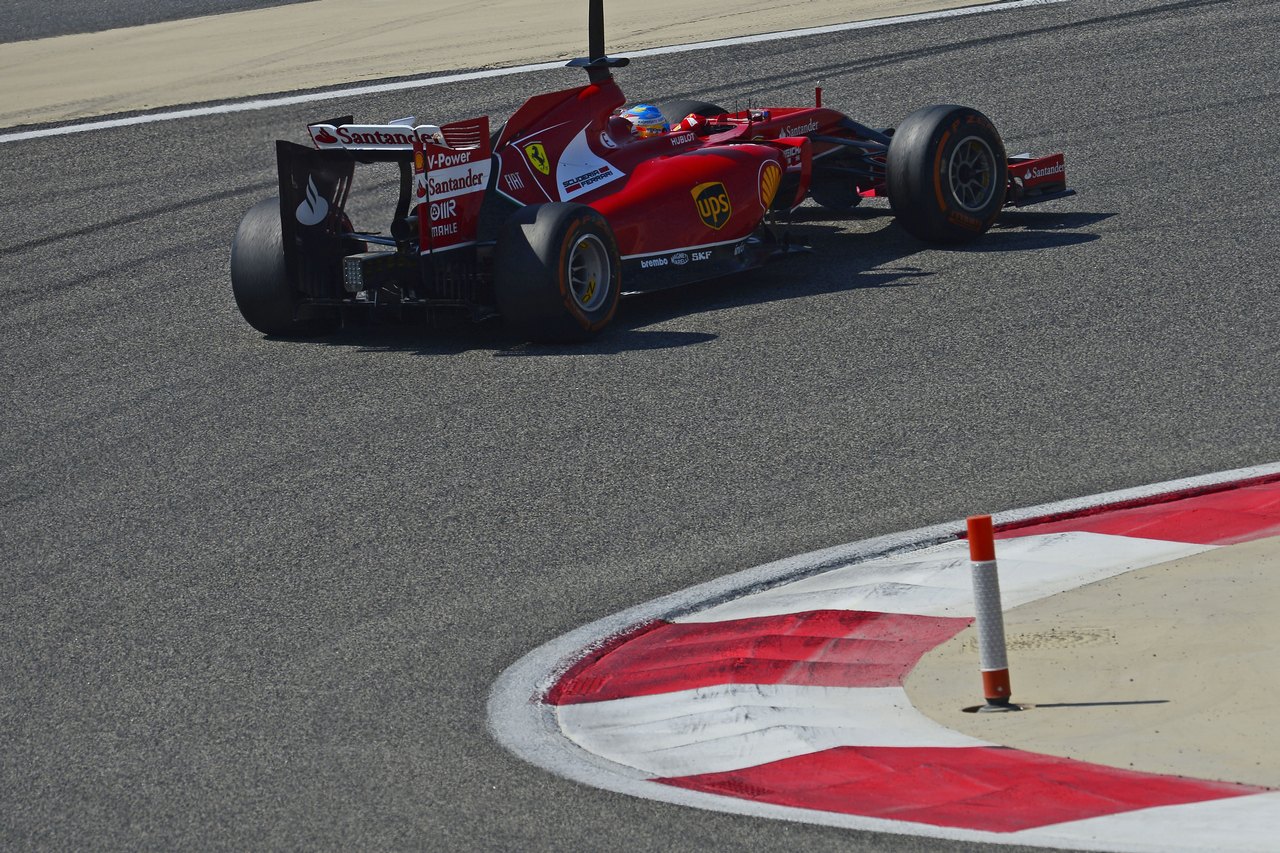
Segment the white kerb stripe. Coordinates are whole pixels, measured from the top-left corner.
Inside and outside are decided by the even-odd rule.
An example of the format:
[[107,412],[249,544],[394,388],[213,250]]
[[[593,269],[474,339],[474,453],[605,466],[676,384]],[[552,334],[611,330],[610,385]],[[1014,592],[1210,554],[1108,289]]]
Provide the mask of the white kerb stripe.
[[1274,853],[1279,848],[1277,829],[1280,825],[1280,791],[1181,805],[1150,808],[1012,833],[1007,836],[1009,842],[1057,846],[1086,846],[1090,849],[1176,853],[1180,851],[1231,851],[1235,853]]
[[[772,588],[677,618],[678,622],[712,622],[819,610],[860,610],[917,615],[971,617],[975,613],[967,542],[960,540],[891,557],[866,561]],[[1003,607],[1007,609],[1143,567],[1210,550],[1217,546],[1202,545],[1084,532],[1066,532],[997,540]]]
[[669,777],[734,770],[844,746],[891,747],[971,747],[991,744],[945,728],[914,709],[902,687],[857,688],[749,684],[716,686],[654,695],[560,706],[555,710],[563,733],[582,748],[620,764],[662,777]]

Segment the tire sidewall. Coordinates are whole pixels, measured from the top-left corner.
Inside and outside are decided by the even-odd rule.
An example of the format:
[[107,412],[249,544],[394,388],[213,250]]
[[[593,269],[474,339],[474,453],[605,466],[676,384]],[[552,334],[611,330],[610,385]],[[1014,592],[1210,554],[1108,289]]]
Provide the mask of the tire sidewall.
[[[902,224],[917,237],[935,242],[960,242],[980,236],[992,226],[1003,208],[1007,183],[1007,157],[998,131],[986,116],[972,108],[950,105],[939,105],[914,112],[895,133],[888,155],[888,186],[891,206]],[[991,191],[984,203],[974,210],[968,209],[955,194],[948,171],[956,152],[972,139],[979,140],[991,156]]]
[[[950,224],[977,234],[983,233],[991,227],[1003,206],[1007,179],[1007,159],[998,132],[988,118],[975,110],[963,109],[952,113],[938,140],[938,151],[931,174],[939,212]],[[993,159],[991,180],[994,185],[987,200],[976,210],[970,210],[956,197],[949,175],[951,163],[957,151],[972,139],[976,139],[985,145]]]
[[288,280],[283,245],[279,198],[267,198],[253,205],[242,218],[233,241],[230,268],[233,295],[240,313],[249,324],[259,331],[269,335],[286,334],[295,327],[296,299]]
[[[619,297],[621,258],[611,232],[603,216],[591,208],[578,205],[578,211],[562,225],[558,253],[555,264],[558,291],[565,309],[588,334],[598,333],[615,315]],[[592,308],[582,307],[573,293],[570,278],[570,260],[574,248],[589,235],[600,239],[609,263],[609,275],[606,285],[610,290],[599,304]]]
[[[513,332],[528,339],[547,343],[581,341],[595,336],[611,321],[616,311],[622,287],[621,259],[612,230],[603,216],[592,208],[581,204],[555,202],[518,209],[503,225],[495,249],[494,283],[499,312]],[[585,309],[573,295],[569,266],[575,246],[587,236],[596,237],[604,248],[608,267],[607,293],[596,305]]]
[[[331,332],[340,325],[341,318],[337,308],[303,304],[289,277],[284,251],[280,205],[279,198],[269,198],[259,202],[249,209],[240,222],[232,245],[230,272],[233,295],[242,317],[254,328],[267,335],[281,337],[313,337]],[[352,246],[364,245],[353,241]]]

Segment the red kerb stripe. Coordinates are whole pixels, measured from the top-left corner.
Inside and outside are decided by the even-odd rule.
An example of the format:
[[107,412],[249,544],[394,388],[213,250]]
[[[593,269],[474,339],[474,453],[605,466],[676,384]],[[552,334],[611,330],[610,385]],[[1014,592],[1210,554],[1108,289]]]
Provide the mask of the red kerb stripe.
[[1228,545],[1280,534],[1280,480],[1244,487],[1119,509],[1098,506],[1086,514],[1001,528],[997,533],[998,539],[1067,531],[1093,532],[1199,544]]
[[849,611],[816,611],[709,623],[653,623],[614,640],[568,670],[548,694],[546,702],[558,705],[649,695],[723,684],[784,684],[855,687],[897,686],[922,655],[968,626],[970,619]]
[[1008,832],[1158,806],[1177,805],[1266,792],[1265,788],[1135,772],[1000,747],[940,748],[842,747],[734,771],[654,780],[677,787],[792,807],[993,832]]

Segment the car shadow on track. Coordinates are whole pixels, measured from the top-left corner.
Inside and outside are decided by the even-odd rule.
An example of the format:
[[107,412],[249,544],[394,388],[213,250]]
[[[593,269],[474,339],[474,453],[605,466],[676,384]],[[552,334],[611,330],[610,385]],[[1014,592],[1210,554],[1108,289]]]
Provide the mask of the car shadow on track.
[[662,323],[735,308],[871,288],[911,286],[931,274],[913,266],[884,267],[903,254],[884,246],[882,232],[858,233],[830,223],[830,213],[820,217],[794,216],[787,233],[794,244],[812,249],[798,251],[758,269],[675,289],[636,295],[623,300],[611,326],[594,342],[570,346],[521,344],[494,354],[498,356],[542,357],[546,356],[611,354],[632,349],[654,349],[669,340],[669,345],[686,346],[713,340],[717,335],[645,328]]
[[1004,212],[982,240],[970,245],[955,247],[955,251],[970,253],[1023,251],[1078,245],[1102,239],[1100,234],[1081,230],[1113,217],[1115,213],[1032,211],[1016,209]]
[[447,356],[472,351],[491,351],[494,357],[608,356],[624,352],[682,348],[706,343],[719,337],[709,332],[649,328],[672,320],[743,307],[859,290],[920,285],[934,273],[906,261],[923,252],[997,253],[1052,249],[1095,241],[1101,235],[1083,230],[1116,214],[1009,210],[983,239],[969,246],[931,247],[913,238],[898,225],[886,205],[866,205],[839,215],[808,205],[797,210],[780,230],[786,230],[791,240],[813,249],[785,257],[760,269],[680,288],[623,299],[613,323],[597,339],[577,345],[545,345],[528,343],[509,336],[497,321],[428,328],[386,317],[352,323],[337,334],[314,342],[371,352],[406,352],[427,356]]

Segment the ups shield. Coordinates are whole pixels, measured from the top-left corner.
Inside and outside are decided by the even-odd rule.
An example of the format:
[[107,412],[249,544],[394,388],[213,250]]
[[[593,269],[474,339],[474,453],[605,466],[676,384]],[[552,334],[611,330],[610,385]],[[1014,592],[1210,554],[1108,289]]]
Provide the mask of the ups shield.
[[714,230],[719,230],[727,223],[732,213],[732,208],[726,188],[721,182],[708,182],[696,186],[691,192],[700,218],[708,227]]

